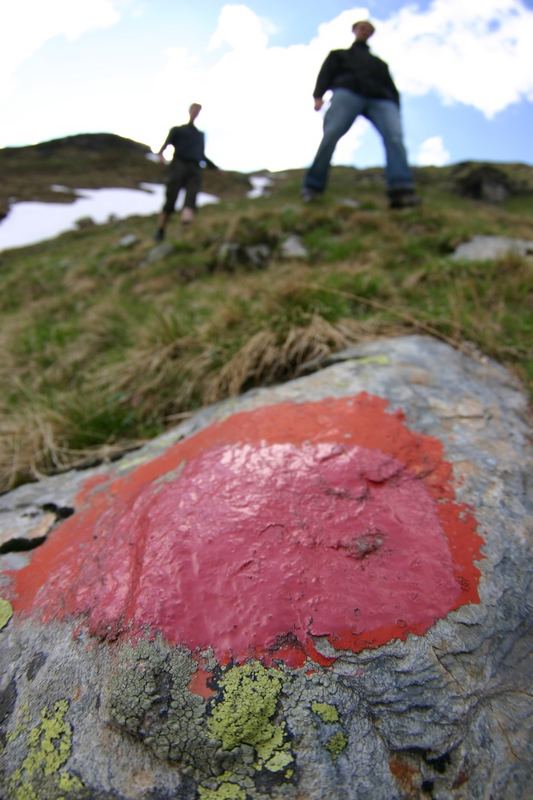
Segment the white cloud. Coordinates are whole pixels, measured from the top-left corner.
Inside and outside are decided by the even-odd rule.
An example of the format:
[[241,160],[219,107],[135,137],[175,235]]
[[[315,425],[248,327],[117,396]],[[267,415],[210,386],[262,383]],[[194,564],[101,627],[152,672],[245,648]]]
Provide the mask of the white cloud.
[[423,141],[416,157],[415,162],[420,166],[442,166],[448,162],[450,158],[450,154],[445,148],[443,140],[441,136],[433,136]]
[[489,118],[521,99],[533,99],[533,12],[518,0],[435,0],[426,11],[421,11],[415,6],[407,6],[379,26],[379,51],[391,66],[394,77],[401,90],[416,95],[423,95],[432,91],[437,92],[445,103],[461,103],[475,108]]
[[222,8],[219,16],[217,28],[211,38],[209,49],[214,50],[226,44],[232,49],[244,53],[248,53],[256,49],[263,49],[267,47],[269,34],[276,32],[275,26],[267,19],[259,17],[245,5],[227,5]]
[[18,67],[49,40],[56,36],[64,36],[70,40],[78,38],[87,31],[111,26],[118,22],[120,17],[117,7],[122,0],[38,0],[15,0],[15,2],[3,2],[0,7],[0,95],[7,90]]

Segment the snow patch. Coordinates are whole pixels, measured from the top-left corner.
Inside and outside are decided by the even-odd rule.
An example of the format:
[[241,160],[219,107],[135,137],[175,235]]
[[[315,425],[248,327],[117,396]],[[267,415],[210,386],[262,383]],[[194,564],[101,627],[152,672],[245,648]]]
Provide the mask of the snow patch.
[[251,199],[256,199],[265,195],[268,194],[267,189],[272,185],[272,181],[269,177],[256,175],[248,177],[251,185],[252,185],[252,189],[247,193],[247,197]]
[[[164,201],[165,189],[164,185],[147,183],[142,183],[140,189],[109,188],[101,189],[84,189],[66,190],[78,196],[74,203],[19,202],[12,205],[6,218],[0,222],[0,250],[19,247],[50,239],[62,233],[76,228],[76,222],[82,218],[90,218],[96,223],[103,223],[113,219],[123,219],[133,215],[147,216],[159,212]],[[200,193],[197,200],[199,206],[218,202],[218,197],[205,193]],[[67,187],[61,187],[54,191],[62,191]],[[182,201],[181,195],[178,201],[178,208]]]

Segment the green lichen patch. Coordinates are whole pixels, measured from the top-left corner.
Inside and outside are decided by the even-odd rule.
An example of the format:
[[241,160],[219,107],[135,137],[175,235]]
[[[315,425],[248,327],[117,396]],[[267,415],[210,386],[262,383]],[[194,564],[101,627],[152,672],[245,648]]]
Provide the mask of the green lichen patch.
[[325,746],[331,755],[334,760],[346,749],[348,742],[346,735],[341,731],[339,731],[329,738]]
[[216,788],[209,788],[206,786],[198,786],[198,792],[199,800],[246,800],[246,791],[233,780],[233,773],[225,772],[216,780]]
[[82,782],[62,768],[71,754],[72,744],[72,729],[65,717],[69,707],[68,700],[59,700],[50,708],[42,708],[39,723],[31,729],[27,735],[27,753],[19,768],[10,775],[8,783],[12,800],[46,800],[51,797],[55,800],[66,800],[66,796],[84,788]]
[[216,747],[206,734],[205,727],[206,701],[189,690],[189,684],[197,665],[189,652],[184,649],[168,647],[159,641],[141,641],[134,646],[124,646],[117,661],[117,667],[109,685],[108,706],[111,721],[120,728],[141,741],[160,759],[175,762],[203,771],[215,758]]
[[313,712],[318,715],[323,722],[328,723],[335,723],[339,721],[339,716],[337,708],[331,704],[319,702],[313,702],[311,707]]
[[210,735],[219,740],[225,750],[232,750],[240,745],[248,745],[254,748],[257,756],[255,765],[256,769],[266,769],[272,772],[281,772],[294,760],[286,736],[285,723],[276,724],[271,721],[275,715],[279,697],[283,684],[283,676],[281,672],[272,668],[266,668],[258,662],[253,662],[229,669],[220,682],[223,693],[223,697],[214,707],[208,722],[208,728]]
[[3,598],[0,598],[0,630],[4,628],[7,624],[11,618],[13,614],[13,609],[11,603],[7,600]]

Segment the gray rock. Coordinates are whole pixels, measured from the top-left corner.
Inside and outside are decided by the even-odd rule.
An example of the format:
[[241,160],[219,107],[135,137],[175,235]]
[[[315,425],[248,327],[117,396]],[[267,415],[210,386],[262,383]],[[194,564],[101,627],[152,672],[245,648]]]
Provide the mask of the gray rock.
[[223,242],[218,249],[216,260],[217,265],[227,268],[233,268],[239,263],[240,246],[237,242]]
[[169,242],[164,242],[157,245],[151,249],[142,263],[142,266],[149,266],[167,258],[173,251],[173,245]]
[[90,216],[84,216],[86,217],[81,217],[75,221],[76,227],[80,230],[84,230],[95,226],[95,221]]
[[280,244],[280,253],[282,258],[287,259],[304,259],[308,258],[308,252],[298,235],[290,235]]
[[472,238],[469,242],[463,243],[457,247],[451,257],[454,260],[479,261],[495,260],[506,256],[511,253],[515,253],[524,256],[529,256],[533,255],[533,240],[525,240],[496,236],[483,236],[479,235]]
[[[104,468],[107,474],[126,475],[182,439],[236,412],[284,402],[299,403],[366,392],[388,399],[391,411],[403,411],[410,429],[439,439],[453,468],[456,497],[474,510],[484,541],[479,604],[464,605],[434,624],[426,633],[359,652],[335,651],[338,658],[331,667],[268,670],[257,663],[220,670],[212,653],[205,651],[206,669],[213,669],[217,694],[208,700],[188,690],[195,666],[187,649],[169,646],[157,638],[132,644],[101,641],[89,636],[80,620],[44,623],[0,609],[0,739],[3,744],[0,796],[52,798],[225,800],[301,800],[397,800],[432,797],[436,800],[525,800],[533,795],[531,775],[531,696],[528,682],[531,672],[530,507],[527,399],[515,377],[490,359],[467,355],[426,337],[413,336],[366,343],[332,356],[328,368],[283,385],[254,391],[206,409],[139,450]],[[77,507],[79,488],[88,476],[97,477],[102,468],[56,476],[23,486],[1,497],[0,530],[10,530],[18,513],[23,528],[29,509]],[[229,686],[237,675],[235,706],[223,734],[216,715],[229,704]],[[333,654],[326,639],[316,643],[325,656]],[[13,575],[5,575],[5,597]]]
[[246,261],[251,265],[260,268],[266,266],[271,256],[271,248],[265,244],[259,244],[247,246],[244,250]]
[[459,194],[479,200],[492,203],[500,203],[507,199],[518,187],[514,186],[505,172],[492,164],[488,164],[472,162],[464,162],[456,165],[451,169]]
[[352,198],[342,198],[336,203],[340,206],[355,209],[360,208],[360,202]]
[[130,248],[139,242],[139,238],[134,234],[127,234],[120,238],[118,243],[119,247],[126,248]]
[[240,265],[248,267],[261,268],[267,265],[271,255],[271,247],[265,243],[261,243],[244,246],[237,242],[223,242],[218,249],[216,257],[216,265],[225,269],[233,269]]
[[2,520],[2,528],[0,532],[0,552],[8,548],[10,542],[13,548],[14,543],[19,542],[29,543],[35,540],[41,540],[45,538],[56,522],[56,516],[52,511],[30,506],[25,509],[8,510]]

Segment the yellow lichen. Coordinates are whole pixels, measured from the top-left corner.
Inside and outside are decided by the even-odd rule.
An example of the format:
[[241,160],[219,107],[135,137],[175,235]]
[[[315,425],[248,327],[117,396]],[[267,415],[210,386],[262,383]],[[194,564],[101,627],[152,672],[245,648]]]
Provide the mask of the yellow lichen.
[[313,702],[311,707],[313,712],[318,715],[323,722],[328,723],[334,723],[339,721],[339,715],[336,707],[327,703]]
[[338,731],[328,740],[326,744],[326,748],[330,753],[334,760],[344,751],[347,746],[348,742],[347,738],[342,731]]
[[236,784],[225,779],[232,776],[230,773],[224,773],[218,780],[218,785],[216,789],[198,786],[199,800],[245,800],[246,796],[246,791]]
[[3,598],[0,598],[0,630],[4,628],[7,624],[11,618],[13,614],[13,609],[11,603],[7,600]]
[[80,780],[66,771],[61,769],[70,756],[72,745],[72,728],[65,718],[69,705],[66,700],[58,700],[51,709],[47,708],[41,709],[41,722],[30,730],[27,736],[27,754],[19,768],[10,775],[9,782],[13,800],[36,800],[41,795],[36,792],[44,778],[52,778],[57,787],[56,800],[63,800],[63,793],[84,786]]
[[282,771],[293,759],[286,737],[285,723],[275,724],[270,721],[275,713],[283,682],[282,674],[278,670],[265,668],[258,661],[231,668],[222,679],[223,699],[216,704],[208,723],[208,729],[211,736],[220,740],[224,749],[231,750],[241,744],[246,744],[254,747],[257,754],[256,770],[265,768],[273,772]]

